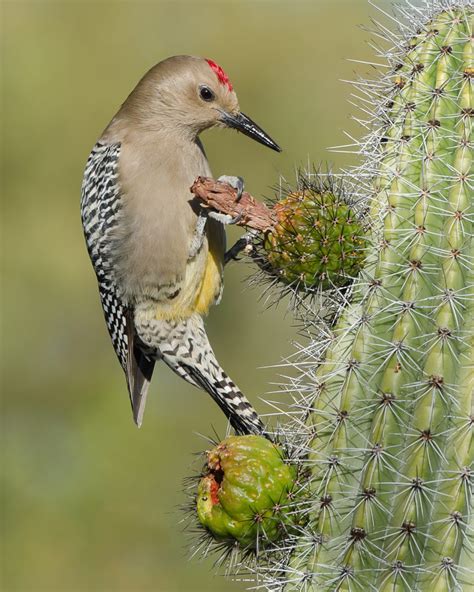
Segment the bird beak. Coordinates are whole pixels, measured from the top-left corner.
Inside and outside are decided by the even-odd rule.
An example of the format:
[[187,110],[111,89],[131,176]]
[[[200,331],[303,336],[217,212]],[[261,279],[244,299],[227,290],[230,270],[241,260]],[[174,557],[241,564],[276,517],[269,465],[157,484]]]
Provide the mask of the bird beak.
[[226,112],[222,112],[221,121],[228,127],[236,129],[249,137],[266,146],[278,152],[281,152],[281,148],[276,144],[269,135],[265,132],[254,122],[244,114],[240,112],[234,115]]

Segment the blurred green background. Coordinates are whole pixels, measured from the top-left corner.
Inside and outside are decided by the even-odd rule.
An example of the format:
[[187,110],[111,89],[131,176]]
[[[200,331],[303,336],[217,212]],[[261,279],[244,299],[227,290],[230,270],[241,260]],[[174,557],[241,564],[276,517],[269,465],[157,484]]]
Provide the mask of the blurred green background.
[[[83,168],[91,147],[124,98],[147,69],[168,55],[187,53],[212,57],[226,69],[239,95],[241,107],[278,141],[285,151],[279,155],[235,133],[211,130],[203,138],[214,173],[244,175],[247,189],[257,196],[270,196],[280,174],[292,180],[295,166],[322,159],[332,161],[337,167],[349,163],[347,154],[328,155],[325,147],[347,142],[341,130],[355,131],[347,101],[352,89],[339,81],[369,68],[347,62],[345,58],[371,59],[372,53],[365,42],[370,37],[356,26],[367,22],[370,8],[365,0],[209,1],[2,1],[1,31],[2,79],[2,326],[2,538],[1,589],[7,591],[238,591],[244,587],[217,575],[210,560],[190,560],[179,505],[184,502],[183,479],[197,469],[194,454],[207,446],[200,434],[225,433],[225,421],[209,397],[179,380],[166,367],[157,367],[142,430],[134,428],[124,380],[106,333],[93,274],[84,245],[79,215],[79,195]],[[278,370],[257,367],[273,364],[291,352],[296,330],[283,302],[277,309],[266,310],[258,290],[248,288],[243,281],[250,271],[244,264],[228,266],[223,303],[211,313],[207,327],[220,362],[261,411],[270,411],[257,399],[278,381]]]

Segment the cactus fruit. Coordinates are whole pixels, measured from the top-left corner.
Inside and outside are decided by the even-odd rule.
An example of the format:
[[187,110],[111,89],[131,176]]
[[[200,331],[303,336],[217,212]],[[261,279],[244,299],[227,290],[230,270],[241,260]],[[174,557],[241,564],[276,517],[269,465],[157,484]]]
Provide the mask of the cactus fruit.
[[[364,265],[335,322],[322,329],[316,313],[314,321],[318,337],[301,351],[301,365],[295,364],[299,375],[288,385],[297,401],[284,428],[287,442],[292,443],[309,469],[309,521],[298,536],[288,536],[257,562],[259,586],[287,592],[371,591],[386,592],[449,592],[474,590],[472,536],[474,529],[472,506],[474,428],[474,191],[472,178],[474,93],[474,8],[471,0],[422,0],[421,6],[405,2],[393,19],[400,27],[400,34],[391,33],[385,25],[377,25],[376,35],[388,39],[391,48],[381,53],[389,62],[389,70],[377,79],[359,84],[364,111],[373,110],[364,126],[372,130],[354,149],[366,159],[362,166],[346,172],[355,193],[366,201],[370,221]],[[285,271],[284,257],[280,253],[274,264]],[[296,277],[301,268],[295,267],[289,279]],[[296,250],[293,245],[287,254],[290,259]]]
[[342,186],[330,179],[323,183],[317,175],[312,180],[304,174],[299,176],[298,188],[276,203],[273,208],[277,221],[273,228],[267,232],[259,248],[258,260],[263,270],[286,284],[291,284],[297,289],[307,290],[339,288],[346,286],[359,272],[364,262],[364,229],[359,217],[342,191]]
[[289,511],[290,503],[295,498],[297,487],[297,470],[295,466],[286,462],[281,449],[262,436],[229,436],[208,453],[205,474],[198,485],[197,512],[199,521],[216,540],[233,544],[237,541],[245,550],[264,546],[277,540],[296,526],[298,512]]

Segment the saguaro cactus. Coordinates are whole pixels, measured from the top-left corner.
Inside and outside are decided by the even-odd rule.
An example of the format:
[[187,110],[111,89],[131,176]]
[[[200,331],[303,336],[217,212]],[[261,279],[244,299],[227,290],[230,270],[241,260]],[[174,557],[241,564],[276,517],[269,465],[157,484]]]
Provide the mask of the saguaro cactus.
[[400,36],[388,36],[391,47],[386,53],[391,72],[363,85],[364,106],[372,105],[371,134],[362,140],[358,150],[366,157],[363,166],[349,173],[355,191],[366,198],[372,227],[367,238],[366,262],[335,325],[326,327],[326,341],[313,344],[314,360],[306,359],[308,348],[302,354],[304,365],[297,408],[305,407],[305,423],[289,423],[284,431],[310,469],[311,502],[307,525],[259,561],[262,581],[270,590],[317,592],[333,590],[395,592],[409,591],[436,592],[474,590],[472,539],[474,525],[472,518],[474,359],[474,209],[473,164],[474,64],[474,6],[469,0],[426,0],[421,8],[406,9]]
[[308,461],[312,468],[313,508],[311,512],[311,531],[298,542],[286,568],[287,590],[419,590],[426,591],[469,590],[473,585],[469,538],[472,533],[472,444],[474,372],[474,200],[472,180],[474,92],[473,6],[456,0],[442,6],[408,39],[402,40],[389,55],[393,73],[371,86],[376,95],[375,132],[362,144],[369,160],[355,175],[370,192],[371,216],[374,223],[368,264],[349,305],[332,331],[331,343],[314,374],[315,396],[306,422],[312,433],[308,445]]

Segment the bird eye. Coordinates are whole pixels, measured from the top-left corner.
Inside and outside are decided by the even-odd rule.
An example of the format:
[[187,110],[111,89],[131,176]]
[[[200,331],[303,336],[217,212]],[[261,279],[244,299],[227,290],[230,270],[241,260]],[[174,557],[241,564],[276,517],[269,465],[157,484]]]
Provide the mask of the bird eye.
[[201,86],[200,89],[199,94],[202,100],[209,102],[214,100],[215,96],[213,92],[209,87],[205,86]]

